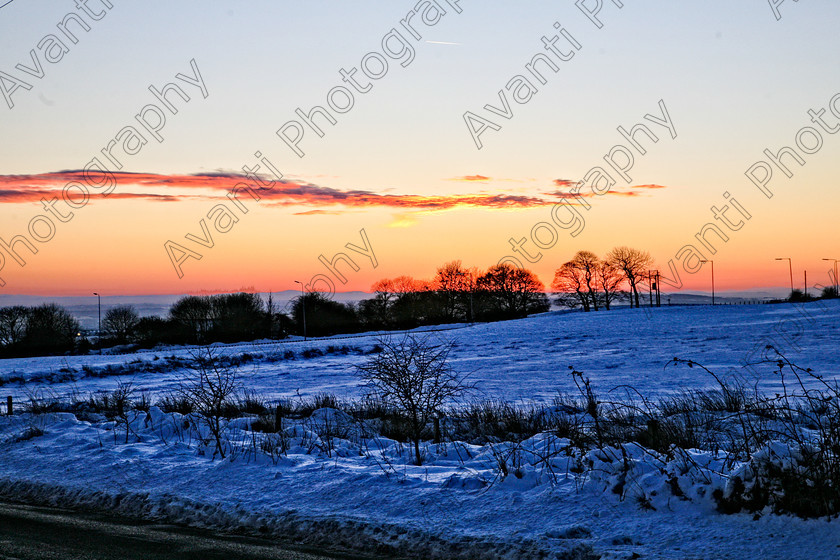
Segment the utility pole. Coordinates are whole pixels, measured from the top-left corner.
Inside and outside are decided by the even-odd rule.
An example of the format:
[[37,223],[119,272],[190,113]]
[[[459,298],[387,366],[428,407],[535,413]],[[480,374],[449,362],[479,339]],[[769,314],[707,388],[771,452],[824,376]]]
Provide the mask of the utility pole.
[[656,307],[661,307],[661,301],[660,278],[660,274],[657,269],[655,272],[655,283],[654,288],[656,292]]
[[101,320],[101,294],[94,292],[93,295],[96,295],[98,299],[98,324],[97,341],[99,348],[99,354],[102,355],[102,342],[101,337],[102,339]]
[[653,307],[653,297],[652,292],[653,288],[652,283],[651,271],[649,269],[648,273],[649,293],[649,299],[650,307]]
[[784,257],[782,258],[775,258],[775,260],[779,261],[784,260],[788,260],[789,265],[790,281],[790,292],[792,295],[793,291],[793,281],[792,266],[792,262],[791,258]]
[[295,284],[296,283],[300,284],[301,288],[301,298],[303,331],[304,341],[308,340],[307,339],[306,330],[306,324],[305,303],[304,286],[302,282],[295,280]]

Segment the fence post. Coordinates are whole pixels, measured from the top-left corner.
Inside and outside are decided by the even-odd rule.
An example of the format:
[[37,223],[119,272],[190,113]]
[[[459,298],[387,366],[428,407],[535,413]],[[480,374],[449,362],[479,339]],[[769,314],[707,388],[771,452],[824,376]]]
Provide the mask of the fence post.
[[8,395],[7,400],[7,414],[12,416],[13,412],[13,397]]
[[278,404],[275,410],[275,421],[274,419],[275,424],[274,429],[275,427],[275,432],[279,433],[282,429],[282,420],[283,418],[281,404]]

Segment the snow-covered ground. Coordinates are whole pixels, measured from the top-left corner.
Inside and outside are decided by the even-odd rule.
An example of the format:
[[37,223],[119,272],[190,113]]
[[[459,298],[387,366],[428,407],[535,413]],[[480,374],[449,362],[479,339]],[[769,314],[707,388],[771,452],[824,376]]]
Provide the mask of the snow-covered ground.
[[[714,386],[714,379],[687,368],[664,367],[674,357],[698,361],[720,376],[738,377],[751,386],[756,382],[767,391],[778,390],[778,379],[769,374],[769,366],[743,367],[762,359],[767,345],[773,345],[797,365],[813,368],[828,379],[840,376],[840,354],[836,351],[840,337],[840,301],[826,301],[800,305],[680,306],[635,310],[626,308],[596,313],[549,313],[521,320],[463,326],[428,334],[457,342],[452,357],[455,369],[471,376],[478,389],[473,398],[501,398],[511,401],[549,401],[560,391],[568,393],[575,390],[568,366],[586,373],[601,392],[626,384],[651,397],[683,389]],[[360,388],[354,366],[362,362],[376,342],[374,335],[270,343],[219,345],[221,353],[249,353],[257,359],[242,368],[246,385],[269,398],[307,396],[327,392],[342,396],[359,396]],[[168,348],[162,350],[121,355],[97,355],[0,360],[0,386],[4,378],[36,379],[29,384],[9,383],[0,387],[0,395],[9,394],[19,401],[30,391],[40,388],[58,395],[96,390],[112,390],[119,380],[132,381],[136,388],[147,388],[156,395],[174,389],[185,374],[183,368],[161,373],[140,373],[124,377],[91,377],[82,369],[86,367],[98,373],[105,365],[122,366],[139,360],[161,363],[168,357],[189,358],[190,349]],[[351,352],[304,358],[304,350],[347,346]],[[263,360],[264,356],[281,356],[287,352],[295,353],[295,359]]]
[[[744,465],[726,464],[712,452],[691,451],[665,457],[633,445],[576,456],[565,451],[568,441],[541,433],[518,445],[424,444],[425,465],[413,467],[409,450],[330,409],[321,409],[309,420],[290,423],[280,435],[254,434],[245,419],[234,420],[230,427],[231,451],[226,459],[213,458],[212,447],[198,442],[194,427],[185,427],[185,418],[153,408],[148,413],[132,412],[127,444],[125,427],[93,416],[82,422],[70,414],[18,415],[0,418],[0,496],[218,528],[288,536],[314,545],[354,546],[424,558],[502,558],[835,559],[840,557],[840,535],[836,520],[806,520],[774,515],[717,514],[711,492],[726,488],[727,477]],[[800,306],[782,305],[668,308],[584,314],[551,313],[523,320],[467,327],[433,334],[455,340],[454,367],[473,376],[481,397],[525,402],[548,401],[560,390],[573,392],[568,366],[584,371],[602,391],[628,383],[648,397],[715,383],[695,368],[663,366],[675,356],[700,362],[719,374],[758,382],[765,392],[779,387],[768,366],[744,369],[741,364],[761,359],[761,349],[771,343],[794,362],[833,380],[840,377],[838,301]],[[360,394],[353,367],[376,341],[370,336],[349,339],[225,346],[224,353],[251,353],[256,359],[243,367],[244,383],[271,398],[329,392],[347,397]],[[9,360],[0,362],[2,375],[23,379],[0,387],[0,394],[24,395],[40,386],[60,394],[113,389],[120,380],[160,393],[175,387],[185,373],[183,369],[118,377],[86,377],[84,371],[141,359],[159,362],[189,353],[183,348],[140,354]],[[304,359],[303,350],[343,345],[360,350]],[[79,377],[74,381],[45,383],[59,375]],[[267,359],[288,351],[295,352],[295,359]],[[501,477],[500,459],[510,473]],[[270,452],[287,444],[287,453]],[[581,460],[590,466],[579,473]]]

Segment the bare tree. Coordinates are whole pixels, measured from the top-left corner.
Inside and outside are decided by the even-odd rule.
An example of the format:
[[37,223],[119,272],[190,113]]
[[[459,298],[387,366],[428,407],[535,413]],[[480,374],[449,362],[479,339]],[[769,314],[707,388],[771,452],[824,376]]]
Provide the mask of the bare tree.
[[598,288],[598,271],[600,264],[600,259],[593,253],[589,251],[578,251],[570,262],[575,267],[581,271],[585,287],[594,310],[598,312],[599,308],[600,299],[597,292]]
[[[653,259],[647,251],[642,251],[624,246],[613,248],[608,254],[606,259],[613,267],[622,272],[629,284],[636,307],[640,307],[638,285],[644,278],[648,269],[653,265]],[[633,302],[631,299],[631,306]]]
[[425,427],[436,416],[446,402],[461,395],[470,388],[465,382],[465,378],[454,372],[447,361],[452,347],[452,342],[432,343],[428,337],[406,335],[398,339],[386,338],[378,340],[383,350],[364,364],[357,367],[359,375],[365,383],[371,396],[377,397],[404,415],[409,422],[410,434],[414,447],[416,464],[421,466],[420,442]]
[[209,298],[197,296],[185,296],[172,305],[169,311],[170,319],[180,330],[187,341],[195,343],[204,343],[213,326],[212,306]]
[[544,292],[545,286],[534,273],[526,269],[517,268],[507,263],[502,263],[491,267],[477,279],[476,286],[493,300],[493,308],[509,316],[516,317],[524,317],[531,313],[548,311],[550,306]]
[[464,310],[464,317],[468,316],[464,305],[458,305],[464,301],[463,294],[468,293],[472,285],[472,276],[471,272],[463,268],[460,260],[455,260],[447,263],[437,269],[432,286],[441,296],[442,315],[445,321],[451,321],[457,319],[460,311]]
[[13,306],[0,309],[0,345],[7,346],[12,346],[20,343],[23,339],[25,335],[29,313],[29,309],[23,306]]
[[125,344],[133,333],[140,319],[139,315],[134,307],[130,305],[124,305],[112,308],[107,312],[103,321],[103,329],[107,333],[119,343]]
[[238,369],[223,362],[217,352],[210,348],[203,348],[191,353],[192,361],[190,368],[194,374],[179,388],[178,395],[191,405],[193,412],[208,429],[215,443],[214,457],[217,453],[221,458],[225,458],[225,415],[232,402],[232,398],[239,389]]
[[568,307],[573,308],[581,306],[586,313],[591,310],[590,300],[588,290],[586,286],[583,272],[571,262],[566,262],[560,268],[555,271],[555,276],[551,286],[558,298],[559,303]]
[[80,324],[67,309],[56,304],[42,304],[29,310],[26,325],[26,331],[22,343],[24,351],[32,355],[38,355],[69,352],[74,348],[77,337],[80,331]]
[[612,302],[622,297],[623,294],[620,289],[621,284],[624,282],[624,278],[620,271],[613,266],[609,261],[600,261],[597,267],[597,279],[601,292],[602,301],[606,310],[609,310]]
[[619,288],[623,280],[622,274],[608,262],[600,260],[594,253],[587,251],[579,251],[573,258],[556,270],[552,288],[558,296],[559,303],[571,307],[581,306],[585,311],[598,310],[602,306],[609,311],[612,302],[616,300],[621,294]]

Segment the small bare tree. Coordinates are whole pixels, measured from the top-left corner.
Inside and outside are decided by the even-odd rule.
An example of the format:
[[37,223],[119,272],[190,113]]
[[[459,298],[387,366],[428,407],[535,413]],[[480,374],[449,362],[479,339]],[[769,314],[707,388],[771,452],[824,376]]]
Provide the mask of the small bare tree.
[[238,368],[223,362],[217,352],[210,348],[203,348],[191,353],[192,361],[190,368],[194,374],[179,388],[179,396],[191,405],[193,412],[208,429],[215,443],[214,458],[216,454],[225,459],[225,414],[232,402],[232,398],[239,389]]
[[[117,426],[123,425],[125,429],[125,443],[129,444],[129,437],[131,433],[131,408],[134,406],[133,399],[134,390],[133,383],[129,382],[119,382],[116,388],[111,395],[111,404],[115,411],[115,421]],[[115,429],[114,433],[115,439],[117,430]]]
[[461,395],[472,387],[466,384],[465,377],[453,371],[448,361],[453,342],[434,343],[426,336],[406,335],[399,339],[383,338],[378,341],[383,350],[358,368],[359,375],[366,384],[371,396],[378,398],[405,416],[409,423],[409,434],[414,446],[416,464],[421,466],[420,442],[425,427],[439,413],[446,402]]

